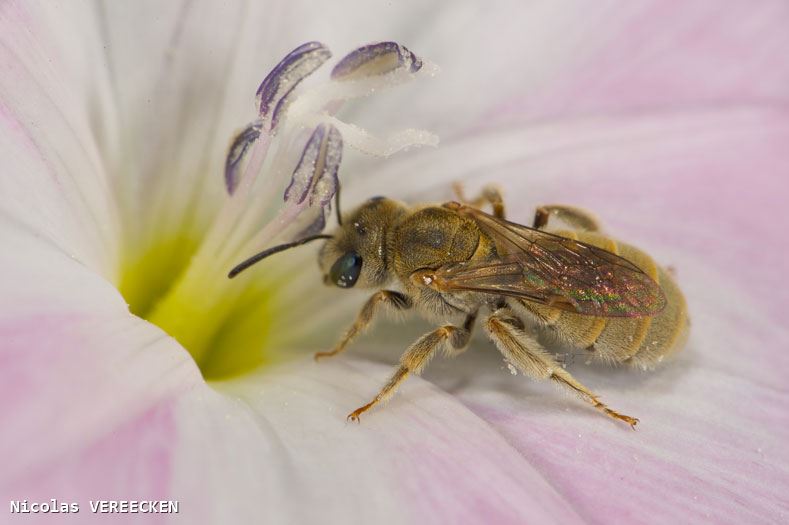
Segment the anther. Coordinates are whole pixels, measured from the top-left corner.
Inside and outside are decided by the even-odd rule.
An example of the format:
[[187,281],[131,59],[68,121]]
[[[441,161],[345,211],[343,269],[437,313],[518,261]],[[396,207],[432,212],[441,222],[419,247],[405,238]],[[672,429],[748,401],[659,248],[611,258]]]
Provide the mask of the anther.
[[228,193],[232,195],[237,187],[241,177],[241,168],[244,160],[251,147],[260,136],[262,125],[261,120],[256,120],[248,125],[234,137],[225,161],[225,182]]
[[279,115],[286,104],[282,102],[293,91],[297,85],[316,70],[332,56],[329,49],[319,42],[309,42],[298,47],[291,52],[267,75],[258,88],[256,94],[259,100],[259,115],[263,118],[271,117],[270,130],[275,128]]
[[284,199],[286,203],[301,204],[309,197],[308,205],[324,207],[329,204],[338,186],[337,174],[342,157],[343,140],[340,134],[334,126],[326,124],[321,124],[315,128],[303,151],[298,164],[292,175],[291,181],[284,194]]
[[332,71],[331,76],[332,80],[353,80],[361,78],[382,75],[397,71],[407,71],[414,74],[422,68],[422,60],[405,47],[395,42],[381,42],[360,47],[350,53],[338,62]]

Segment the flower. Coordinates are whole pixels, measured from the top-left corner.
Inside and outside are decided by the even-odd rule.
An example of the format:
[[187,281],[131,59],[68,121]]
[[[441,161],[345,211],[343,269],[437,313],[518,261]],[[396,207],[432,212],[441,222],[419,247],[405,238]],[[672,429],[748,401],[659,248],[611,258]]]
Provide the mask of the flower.
[[[712,1],[669,7],[655,2],[563,5],[547,2],[491,7],[466,3],[450,6],[333,5],[318,13],[308,4],[127,3],[44,5],[8,2],[0,6],[0,221],[2,293],[0,300],[2,493],[9,499],[80,501],[79,523],[91,519],[88,500],[178,499],[182,520],[198,522],[675,522],[784,522],[787,504],[787,333],[782,314],[789,298],[781,286],[786,269],[785,213],[788,123],[786,110],[788,10],[782,2],[730,4],[724,12]],[[598,211],[611,234],[648,249],[657,260],[673,266],[689,301],[693,324],[687,350],[652,375],[571,364],[574,373],[613,406],[642,419],[637,433],[630,432],[547,385],[511,376],[497,353],[482,339],[457,360],[435,362],[422,379],[411,378],[394,401],[356,426],[345,423],[346,412],[369,400],[385,380],[398,353],[425,329],[425,325],[384,326],[337,359],[313,364],[310,353],[326,348],[351,319],[363,296],[321,287],[312,249],[280,255],[246,278],[250,296],[234,298],[236,328],[196,342],[228,353],[209,356],[171,338],[181,316],[194,329],[208,328],[188,318],[203,298],[198,287],[170,311],[168,332],[143,319],[192,258],[220,207],[227,202],[224,174],[228,141],[254,115],[249,96],[265,72],[298,43],[320,41],[342,51],[381,37],[397,41],[442,66],[442,75],[348,105],[342,120],[385,132],[417,125],[441,136],[441,145],[382,160],[345,154],[340,174],[346,207],[380,192],[412,201],[446,199],[452,181],[501,184],[512,218],[525,223],[537,203],[566,201]],[[264,364],[232,351],[263,332]],[[286,190],[291,164],[273,195]],[[200,286],[221,286],[201,276]]]

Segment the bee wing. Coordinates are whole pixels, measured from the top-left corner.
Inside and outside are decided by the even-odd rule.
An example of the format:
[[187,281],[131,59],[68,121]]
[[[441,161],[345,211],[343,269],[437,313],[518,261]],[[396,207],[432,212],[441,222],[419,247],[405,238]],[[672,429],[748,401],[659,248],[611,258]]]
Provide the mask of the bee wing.
[[496,218],[477,209],[449,202],[446,206],[473,218],[482,230],[494,240],[499,257],[492,261],[456,263],[439,268],[434,274],[435,285],[438,289],[448,291],[455,290],[474,291],[510,296],[576,313],[601,317],[635,317],[652,316],[663,310],[667,302],[660,286],[633,263],[606,250],[585,243]]

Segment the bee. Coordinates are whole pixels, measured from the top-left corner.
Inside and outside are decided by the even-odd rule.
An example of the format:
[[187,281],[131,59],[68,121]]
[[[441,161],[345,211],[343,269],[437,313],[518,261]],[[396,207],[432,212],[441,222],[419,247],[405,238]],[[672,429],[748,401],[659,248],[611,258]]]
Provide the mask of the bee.
[[[389,399],[410,374],[419,374],[440,350],[450,357],[465,351],[480,315],[484,331],[508,362],[530,378],[550,380],[574,393],[611,418],[636,426],[638,419],[613,410],[599,400],[599,396],[575,379],[544,346],[539,335],[546,335],[604,362],[650,369],[683,346],[689,324],[685,298],[669,273],[641,250],[603,235],[598,220],[587,210],[557,205],[538,207],[531,227],[507,221],[501,192],[488,186],[477,199],[467,200],[457,186],[458,201],[412,207],[387,197],[373,197],[341,220],[337,202],[339,228],[331,235],[321,234],[271,248],[244,261],[230,272],[231,277],[269,255],[318,239],[326,239],[318,255],[325,283],[339,287],[378,289],[363,306],[355,321],[330,351],[316,353],[316,359],[338,355],[367,328],[380,311],[413,309],[440,326],[417,340],[402,355],[398,369],[373,400],[350,413],[347,419],[358,422],[362,414]],[[549,219],[558,218],[571,229],[548,231]],[[486,204],[492,208],[492,214],[481,210]]]

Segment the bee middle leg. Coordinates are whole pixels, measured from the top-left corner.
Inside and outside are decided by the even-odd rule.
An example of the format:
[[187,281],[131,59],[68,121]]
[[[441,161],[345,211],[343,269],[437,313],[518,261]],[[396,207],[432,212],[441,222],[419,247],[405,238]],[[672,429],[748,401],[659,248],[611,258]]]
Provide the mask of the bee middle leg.
[[545,205],[536,209],[532,227],[536,229],[545,229],[550,217],[555,217],[563,221],[574,229],[582,231],[597,232],[602,229],[598,219],[594,215],[587,211],[576,207],[561,205]]
[[495,312],[488,317],[485,324],[485,328],[488,334],[505,358],[525,374],[537,379],[549,379],[573,391],[596,408],[612,418],[627,423],[634,429],[639,419],[622,414],[611,409],[600,401],[598,396],[578,381],[557,362],[542,346],[538,341],[523,331],[523,323],[519,318],[515,317],[509,308],[503,308]]
[[471,205],[478,208],[484,204],[489,203],[493,210],[493,214],[496,218],[505,219],[505,210],[502,196],[500,191],[495,186],[489,185],[484,187],[480,195],[473,199],[466,199],[462,184],[458,182],[452,184],[453,191],[462,203]]
[[353,325],[348,329],[340,340],[331,351],[315,353],[314,357],[317,361],[321,358],[334,356],[344,351],[352,340],[361,333],[369,326],[380,306],[387,306],[396,310],[403,310],[411,308],[413,304],[411,299],[407,296],[399,292],[387,290],[382,290],[372,295],[365,304],[359,313]]
[[359,422],[359,416],[379,403],[388,401],[394,394],[402,382],[411,374],[420,374],[434,356],[437,351],[443,348],[447,357],[452,357],[462,352],[467,346],[470,340],[477,314],[473,312],[467,316],[462,328],[454,325],[446,325],[424,335],[408,348],[401,358],[399,367],[389,381],[372,401],[355,410],[347,416],[348,420]]

